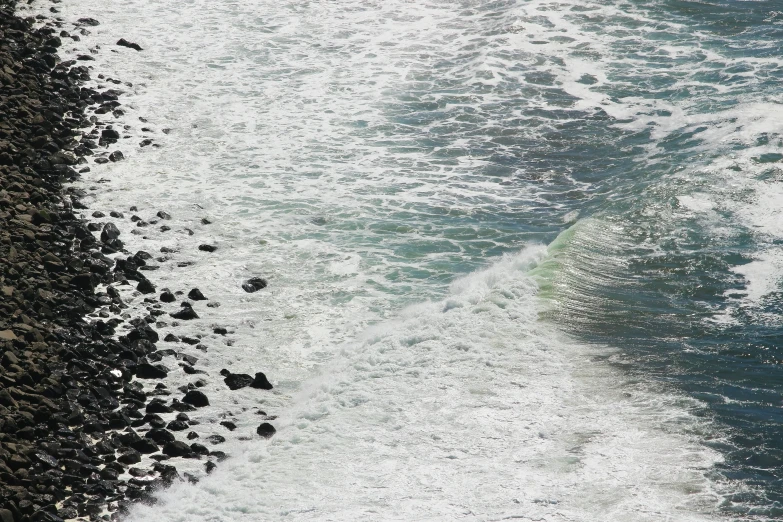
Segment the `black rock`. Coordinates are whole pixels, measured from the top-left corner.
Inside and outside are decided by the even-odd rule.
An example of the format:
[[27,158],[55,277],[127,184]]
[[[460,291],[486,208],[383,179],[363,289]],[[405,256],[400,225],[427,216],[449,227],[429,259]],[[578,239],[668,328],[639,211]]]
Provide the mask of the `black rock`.
[[166,444],[163,448],[162,453],[173,457],[177,457],[190,455],[192,452],[191,448],[186,443],[179,441],[173,441]]
[[160,398],[153,398],[148,404],[145,409],[146,413],[170,413],[175,411],[164,403]]
[[231,431],[235,430],[237,426],[234,422],[230,421],[221,421],[220,424],[221,425],[225,427]]
[[246,292],[251,293],[255,292],[266,287],[268,282],[262,278],[252,278],[243,283],[242,287]]
[[131,450],[127,452],[120,455],[117,459],[118,462],[129,465],[139,463],[141,460],[141,454],[135,450]]
[[182,400],[182,402],[192,405],[196,407],[204,407],[210,404],[208,399],[206,395],[202,392],[198,390],[191,390],[187,392]]
[[132,444],[131,447],[135,450],[142,454],[151,454],[159,451],[158,445],[150,438],[144,438]]
[[177,319],[186,320],[190,320],[195,319],[200,317],[198,315],[192,307],[188,306],[184,306],[181,310],[168,314]]
[[164,211],[158,211],[156,215],[160,218],[165,220],[169,220],[171,219],[171,215],[168,213]]
[[143,363],[136,366],[136,377],[142,379],[158,379],[165,378],[168,373],[168,369],[161,364],[154,365],[147,363]]
[[119,133],[116,130],[112,129],[104,129],[101,133],[102,138],[108,140],[118,140],[120,137]]
[[121,151],[114,151],[108,157],[110,161],[115,162],[120,161],[124,159],[124,156]]
[[251,385],[254,381],[253,377],[247,374],[230,374],[225,377],[224,381],[228,387],[232,390],[236,390]]
[[269,423],[264,422],[257,429],[257,434],[265,438],[270,438],[276,433],[276,429]]
[[207,447],[201,444],[197,443],[192,443],[190,447],[193,452],[194,453],[198,455],[208,455],[209,451]]
[[147,279],[145,278],[139,282],[137,286],[137,290],[144,294],[154,293],[156,290],[155,286]]
[[92,18],[88,18],[87,17],[83,18],[79,18],[78,21],[80,24],[90,26],[95,26],[100,25],[98,21]]
[[198,288],[193,288],[188,294],[188,298],[195,301],[204,300],[208,300]]
[[221,335],[225,335],[228,333],[226,328],[220,327],[217,327],[213,328],[213,333]]
[[205,470],[207,474],[209,474],[218,466],[212,461],[207,461],[205,464]]
[[185,422],[180,420],[173,420],[167,425],[167,429],[173,431],[182,431],[187,429],[189,425]]
[[174,302],[176,299],[175,295],[169,291],[164,291],[160,296],[160,301],[167,303]]
[[116,225],[112,223],[107,223],[104,227],[101,233],[101,241],[106,242],[112,239],[118,239],[120,235],[120,232]]
[[254,388],[268,390],[273,389],[273,387],[266,377],[264,373],[260,372],[257,372],[254,379],[250,385],[250,386]]
[[168,442],[173,442],[175,439],[174,435],[169,431],[165,429],[150,429],[145,435],[145,437],[154,441],[159,444],[164,444]]
[[213,252],[217,250],[217,246],[205,244],[201,244],[203,245],[199,245],[198,249],[202,251],[209,252]]
[[128,41],[123,38],[121,38],[115,45],[122,46],[134,49],[137,51],[141,51],[143,50],[141,46],[135,43],[131,42]]

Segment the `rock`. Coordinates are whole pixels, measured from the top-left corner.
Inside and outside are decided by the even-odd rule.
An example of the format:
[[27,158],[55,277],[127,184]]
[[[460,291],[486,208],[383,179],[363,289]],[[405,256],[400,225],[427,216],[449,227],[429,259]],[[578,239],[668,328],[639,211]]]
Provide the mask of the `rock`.
[[217,250],[217,246],[205,244],[202,244],[197,248],[201,251],[209,252],[213,252]]
[[264,373],[260,372],[257,372],[254,379],[250,385],[253,388],[268,390],[273,389],[272,384],[268,380]]
[[251,385],[254,381],[253,377],[247,374],[230,374],[225,377],[224,381],[227,386],[232,390],[236,390]]
[[265,422],[260,425],[257,429],[257,434],[267,439],[272,437],[276,433],[276,429],[269,423]]
[[144,278],[138,284],[136,288],[140,293],[147,294],[153,293],[156,291],[155,287],[148,279]]
[[0,340],[11,341],[17,340],[17,337],[12,330],[3,330],[1,331],[0,332]]
[[266,287],[268,282],[262,278],[252,278],[243,283],[242,287],[246,292],[251,293],[255,292]]
[[169,442],[173,442],[175,439],[174,435],[169,431],[165,429],[150,429],[145,435],[145,437],[154,441],[159,444],[164,444]]
[[79,18],[78,21],[80,24],[90,26],[95,26],[100,25],[98,21],[92,18],[85,17],[83,18]]
[[195,301],[204,300],[208,300],[198,288],[193,288],[188,294],[188,298]]
[[102,131],[101,136],[103,139],[108,140],[118,140],[120,137],[119,133],[116,130],[107,128]]
[[234,431],[237,427],[235,423],[231,421],[221,421],[220,424],[221,425],[225,427],[230,431]]
[[145,413],[170,413],[175,411],[164,403],[160,398],[153,398],[147,405],[145,409]]
[[130,450],[125,453],[121,454],[117,459],[118,462],[128,465],[135,464],[141,462],[141,455],[138,451],[134,450]]
[[0,522],[15,522],[15,519],[11,511],[7,509],[1,508],[0,509]]
[[181,431],[186,430],[189,426],[186,422],[179,420],[174,420],[170,422],[166,426],[168,430],[175,431]]
[[163,454],[173,457],[181,457],[186,456],[191,454],[192,452],[191,448],[186,443],[179,441],[174,441],[166,443],[162,450]]
[[156,215],[160,218],[164,220],[169,220],[171,219],[171,215],[168,213],[164,211],[158,211]]
[[141,46],[135,43],[131,42],[128,41],[123,38],[121,38],[116,44],[116,45],[126,47],[133,49],[137,51],[141,51],[143,50]]
[[112,223],[107,223],[104,227],[100,237],[102,242],[106,242],[113,239],[118,239],[120,235],[120,232],[116,225]]
[[213,333],[226,336],[225,335],[228,333],[226,328],[220,327],[216,327],[214,328],[213,329]]
[[186,320],[190,320],[200,318],[193,308],[189,306],[183,306],[179,311],[168,314],[177,319]]
[[202,392],[198,390],[189,390],[181,401],[187,404],[190,404],[196,407],[204,407],[210,404],[208,399],[206,395]]
[[142,379],[160,379],[165,378],[168,374],[168,369],[161,364],[154,365],[147,363],[143,363],[136,366],[136,377]]
[[154,442],[160,442],[158,441],[153,441],[152,438],[144,438],[132,444],[131,447],[135,450],[142,454],[149,454],[156,453],[159,449],[158,445]]
[[187,434],[187,438],[188,440],[192,440],[200,437],[199,436],[196,432],[194,432],[192,431]]
[[124,159],[124,154],[120,151],[113,151],[108,157],[108,159],[112,162],[116,162],[120,161]]
[[214,462],[210,460],[205,463],[205,470],[207,474],[210,474],[217,466]]
[[197,443],[192,443],[190,446],[192,452],[198,455],[208,455],[209,451],[207,447],[201,444]]
[[169,291],[164,291],[160,296],[159,300],[165,303],[170,303],[175,301],[176,299],[175,295]]

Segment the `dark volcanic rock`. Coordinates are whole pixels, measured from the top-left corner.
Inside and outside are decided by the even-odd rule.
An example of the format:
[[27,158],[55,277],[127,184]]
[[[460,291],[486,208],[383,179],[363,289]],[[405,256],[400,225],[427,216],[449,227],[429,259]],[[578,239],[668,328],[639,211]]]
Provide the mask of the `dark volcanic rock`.
[[137,51],[141,51],[143,50],[141,46],[135,43],[131,42],[128,41],[123,38],[121,38],[115,45],[127,47],[133,49]]
[[175,301],[176,300],[176,296],[172,293],[169,291],[164,291],[160,296],[160,301],[167,303],[170,303]]
[[182,400],[183,403],[190,404],[196,407],[204,407],[209,405],[209,401],[206,395],[202,392],[198,390],[191,390],[187,392]]
[[136,377],[142,379],[160,379],[165,378],[168,374],[168,369],[161,364],[154,365],[147,363],[143,363],[136,366]]
[[265,422],[260,425],[257,429],[257,434],[265,438],[270,438],[276,433],[276,429],[269,423]]
[[225,377],[224,381],[228,387],[232,390],[236,390],[251,385],[254,381],[253,377],[247,374],[230,374]]
[[205,244],[201,244],[198,248],[199,250],[207,252],[213,252],[217,250],[217,246]]
[[192,288],[188,294],[188,298],[195,301],[204,300],[208,300],[198,288]]
[[113,239],[118,239],[120,235],[120,232],[116,225],[112,223],[107,223],[104,227],[101,233],[101,241],[106,242]]
[[181,457],[190,455],[192,452],[190,446],[183,442],[179,441],[174,441],[166,444],[163,448],[161,453],[174,457]]
[[183,306],[180,311],[174,312],[169,314],[176,319],[186,320],[190,320],[195,319],[200,317],[198,315],[192,307],[188,306]]
[[264,373],[260,372],[257,372],[250,386],[254,388],[268,390],[273,389],[273,385],[269,382]]
[[262,278],[251,278],[243,283],[242,287],[246,292],[251,293],[255,292],[264,288],[268,285],[266,280]]

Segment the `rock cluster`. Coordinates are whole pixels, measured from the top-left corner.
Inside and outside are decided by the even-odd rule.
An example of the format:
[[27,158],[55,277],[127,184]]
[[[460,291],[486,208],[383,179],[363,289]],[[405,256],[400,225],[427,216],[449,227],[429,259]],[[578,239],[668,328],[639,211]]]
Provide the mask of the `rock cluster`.
[[[172,458],[207,459],[207,472],[226,454],[199,444],[177,440],[175,433],[184,432],[194,424],[186,413],[210,405],[197,383],[182,387],[182,399],[167,400],[171,392],[160,382],[150,393],[148,381],[165,378],[172,370],[159,361],[175,352],[156,348],[159,337],[152,325],[163,310],[150,306],[146,316],[130,319],[118,288],[134,282],[139,293],[154,295],[157,288],[143,273],[151,256],[143,251],[128,256],[118,228],[109,222],[101,227],[79,219],[75,211],[85,209],[78,191],[65,186],[79,176],[77,169],[92,155],[95,162],[122,160],[122,152],[102,153],[121,138],[119,130],[84,114],[89,106],[95,114],[120,114],[117,90],[92,90],[81,85],[90,76],[84,60],[61,62],[56,53],[63,40],[89,34],[85,28],[100,23],[94,19],[82,18],[72,34],[62,29],[62,22],[18,18],[14,0],[0,3],[0,521],[5,522],[40,522],[77,518],[107,520],[116,518],[134,501],[150,499],[151,492],[179,478],[176,468],[165,462]],[[242,384],[262,389],[272,388],[261,372],[254,377],[242,375]],[[186,302],[170,316],[184,320],[199,318],[192,305]],[[205,373],[194,369],[195,357],[181,356],[184,374]],[[274,430],[267,422],[256,433],[269,438]],[[213,435],[204,440],[212,445],[224,442],[223,436]],[[189,296],[194,300],[208,300],[194,287]],[[160,301],[172,302],[175,295],[164,289]],[[140,46],[120,40],[118,44],[141,51]],[[254,291],[267,285],[250,281]],[[139,467],[145,456],[152,467]],[[160,415],[177,415],[168,423]],[[188,440],[199,436],[191,430]],[[165,211],[160,219],[172,219]]]

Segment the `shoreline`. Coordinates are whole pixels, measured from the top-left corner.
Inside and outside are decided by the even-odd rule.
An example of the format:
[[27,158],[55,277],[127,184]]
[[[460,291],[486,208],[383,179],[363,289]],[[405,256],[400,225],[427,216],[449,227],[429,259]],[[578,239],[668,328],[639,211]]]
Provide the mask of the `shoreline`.
[[[171,349],[158,350],[157,318],[165,314],[183,322],[198,317],[192,304],[207,299],[193,288],[177,310],[166,312],[158,301],[172,303],[185,297],[183,291],[158,290],[144,273],[154,256],[147,252],[126,252],[117,225],[86,220],[87,207],[79,200],[85,193],[67,184],[76,181],[90,159],[97,164],[123,160],[122,153],[114,148],[124,133],[101,119],[122,116],[118,91],[109,87],[101,91],[82,86],[90,79],[89,55],[61,62],[56,49],[66,40],[86,37],[96,20],[84,17],[72,29],[61,21],[42,16],[22,18],[14,0],[1,5],[0,46],[0,331],[0,519],[4,521],[119,520],[133,502],[153,502],[152,493],[179,480],[198,481],[187,473],[183,479],[168,459],[184,458],[203,460],[207,474],[227,455],[214,447],[226,439],[216,434],[199,443],[199,435],[190,429],[199,422],[191,421],[186,413],[210,405],[207,396],[199,390],[206,381],[187,384],[188,375],[207,373],[193,368],[198,360]],[[230,390],[248,386],[266,391],[272,387],[260,371],[256,376],[220,372]],[[185,375],[178,390],[169,390],[161,381],[172,370],[161,362],[165,356],[174,356]],[[129,308],[122,296],[132,288],[144,296],[141,306]],[[264,279],[247,280],[245,292],[255,292],[267,286]],[[263,422],[256,433],[265,439],[274,435],[274,427]],[[169,335],[165,341],[196,345],[201,340]],[[162,210],[157,213],[160,222],[170,223],[171,216]],[[117,44],[140,51],[139,45],[120,39]],[[134,215],[137,227],[155,224],[158,219],[145,222]],[[91,213],[96,220],[106,216],[99,211]],[[225,328],[215,328],[214,333],[225,336]],[[230,420],[220,424],[233,432]],[[145,139],[138,146],[149,146],[153,140]],[[111,217],[126,218],[119,210]],[[145,314],[133,318],[128,311]]]

